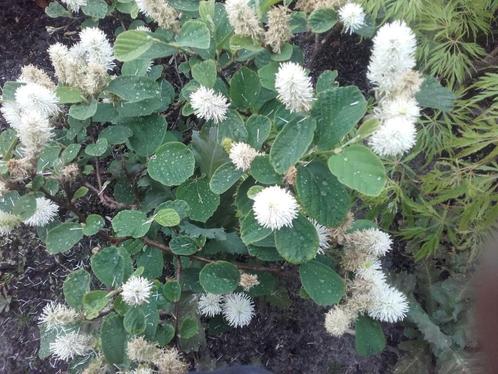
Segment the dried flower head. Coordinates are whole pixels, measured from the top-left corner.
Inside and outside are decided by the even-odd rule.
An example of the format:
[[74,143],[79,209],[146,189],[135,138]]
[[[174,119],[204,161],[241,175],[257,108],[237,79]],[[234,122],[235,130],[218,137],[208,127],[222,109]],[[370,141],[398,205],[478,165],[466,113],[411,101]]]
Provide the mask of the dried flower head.
[[353,248],[377,257],[384,256],[389,250],[390,252],[393,243],[390,235],[376,228],[367,228],[369,229],[357,230],[349,234],[348,234],[345,245],[346,248]]
[[297,175],[297,169],[293,164],[286,172],[283,179],[284,179],[285,183],[292,186],[295,184],[295,180]]
[[292,33],[290,27],[290,19],[291,15],[289,9],[284,6],[277,6],[272,8],[267,12],[268,22],[268,28],[265,34],[265,44],[269,45],[274,53],[280,53],[282,46],[288,41],[292,38]]
[[209,317],[214,317],[222,312],[221,304],[223,299],[222,295],[207,293],[208,294],[203,294],[199,297],[198,306],[199,313],[204,316]]
[[50,78],[46,72],[30,64],[22,67],[21,74],[18,79],[19,82],[28,83],[34,83],[44,87],[51,91],[55,91],[55,85]]
[[416,63],[415,57],[416,45],[416,41],[415,34],[404,22],[396,21],[391,23],[386,24],[380,28],[373,40],[374,44],[367,75],[368,79],[375,85],[380,92],[387,93],[392,91],[400,77],[413,69]]
[[345,219],[344,220],[339,227],[331,228],[329,229],[331,241],[332,241],[340,245],[341,245],[345,242],[347,233],[350,229],[352,226],[354,220],[354,216],[352,212],[348,212]]
[[226,0],[225,7],[230,25],[232,26],[236,35],[251,37],[253,39],[259,39],[263,32],[263,30],[259,24],[258,18],[255,12],[251,7],[248,0]]
[[236,168],[245,172],[250,169],[252,161],[259,155],[258,151],[253,148],[249,145],[245,143],[241,142],[237,142],[232,144],[230,148],[229,157],[232,162],[236,167]]
[[246,292],[250,290],[251,288],[260,284],[257,274],[250,274],[242,272],[240,275],[240,280],[239,284]]
[[315,220],[311,218],[310,222],[311,221],[315,228],[317,232],[319,240],[319,246],[318,253],[320,254],[324,254],[326,250],[330,247],[330,243],[331,239],[330,232],[328,228],[320,224]]
[[27,83],[18,88],[15,93],[15,98],[18,105],[22,112],[27,113],[35,112],[45,117],[48,117],[54,115],[58,112],[58,99],[54,92],[51,91],[45,87],[35,83]]
[[34,170],[34,166],[32,160],[28,158],[24,157],[19,159],[11,159],[7,162],[7,166],[10,176],[15,179],[23,179],[29,176]]
[[345,332],[349,329],[352,322],[351,314],[345,309],[339,306],[335,306],[327,312],[325,316],[325,327],[328,333],[333,336],[338,337],[342,336]]
[[0,236],[4,236],[8,234],[20,223],[20,219],[16,216],[12,214],[0,210]]
[[182,359],[180,354],[176,348],[165,348],[160,350],[153,360],[154,365],[157,367],[159,374],[183,374],[187,373],[188,366]]
[[301,10],[307,13],[311,13],[315,10],[322,9],[333,9],[341,5],[345,0],[299,0],[296,5],[296,8]]
[[372,288],[370,298],[371,296],[371,303],[368,309],[368,314],[373,318],[381,321],[393,323],[402,320],[406,315],[409,309],[408,302],[405,295],[395,288],[384,283]]
[[396,117],[385,121],[379,126],[369,139],[368,143],[375,153],[382,157],[400,156],[408,151],[416,144],[417,138],[417,130],[415,124],[401,117]]
[[158,25],[160,27],[167,30],[177,31],[180,26],[178,18],[180,16],[176,10],[165,0],[135,0],[140,11],[147,16],[153,19]]
[[64,166],[64,167],[60,173],[60,175],[58,176],[61,181],[66,182],[73,182],[78,176],[80,172],[79,166],[75,163],[71,163],[71,164]]
[[310,110],[313,102],[313,91],[311,79],[307,74],[304,68],[298,64],[291,62],[281,63],[275,78],[275,87],[278,94],[277,98],[281,101],[290,112],[306,112]]
[[140,276],[131,276],[127,281],[127,282],[123,284],[121,294],[124,302],[129,305],[140,305],[148,303],[152,288],[153,284],[148,280]]
[[224,296],[222,308],[223,310],[223,315],[227,321],[230,326],[235,327],[243,327],[248,325],[252,319],[254,315],[254,304],[252,298],[248,295],[244,293],[235,293]]
[[218,123],[222,121],[226,118],[226,114],[228,110],[229,104],[226,98],[221,94],[216,92],[212,89],[201,86],[190,95],[190,102],[196,116],[208,121],[211,120],[215,123]]
[[59,207],[53,202],[44,197],[36,198],[36,209],[33,215],[24,221],[25,224],[32,226],[44,226],[53,220],[57,215]]
[[39,324],[42,324],[48,330],[56,328],[75,322],[78,318],[78,313],[73,309],[68,307],[63,304],[52,302],[45,305],[39,318]]
[[354,272],[365,264],[376,260],[377,257],[369,253],[354,247],[349,247],[345,246],[344,251],[341,258],[341,264],[342,268],[346,271]]
[[343,23],[343,27],[345,31],[351,34],[356,31],[362,28],[365,24],[365,13],[361,5],[353,2],[349,2],[341,7],[338,12],[340,21]]
[[93,340],[91,336],[85,334],[81,334],[77,332],[67,332],[69,333],[58,335],[57,337],[49,346],[50,351],[54,357],[58,360],[67,361],[71,360],[77,356],[83,356],[90,352],[92,348],[91,344]]
[[61,0],[71,11],[75,13],[79,12],[80,8],[87,5],[87,0]]
[[253,209],[257,222],[262,226],[273,230],[277,230],[285,226],[290,227],[292,226],[292,221],[297,217],[298,211],[298,205],[296,200],[292,194],[279,186],[270,186],[272,187],[267,187],[255,195],[253,205]]
[[402,75],[396,82],[392,90],[391,95],[397,97],[402,96],[410,98],[414,97],[419,91],[423,83],[424,79],[421,73],[417,71],[413,70],[409,70]]
[[142,336],[137,336],[129,340],[127,344],[127,354],[128,358],[132,361],[141,362],[152,362],[158,354],[159,350],[154,343],[149,342],[145,340]]

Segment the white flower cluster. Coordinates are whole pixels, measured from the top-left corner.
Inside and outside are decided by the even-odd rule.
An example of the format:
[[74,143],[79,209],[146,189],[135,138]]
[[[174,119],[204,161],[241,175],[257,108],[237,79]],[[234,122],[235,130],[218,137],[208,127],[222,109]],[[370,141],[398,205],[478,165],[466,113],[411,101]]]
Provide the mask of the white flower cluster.
[[93,338],[88,335],[72,331],[74,332],[70,332],[58,335],[54,341],[49,345],[49,349],[53,356],[58,360],[67,361],[71,360],[77,356],[84,356],[88,354],[92,349],[92,344]]
[[417,72],[413,70],[416,64],[415,56],[416,48],[416,42],[415,33],[403,22],[398,21],[382,26],[373,40],[374,44],[367,77],[375,87],[380,104],[376,110],[377,116],[381,123],[369,140],[369,144],[376,153],[382,157],[397,156],[406,152],[416,144],[416,125],[420,112],[415,96],[419,89],[422,81]]
[[113,49],[104,32],[97,28],[84,28],[79,35],[81,41],[69,48],[62,44],[58,43],[51,45],[48,52],[57,77],[60,83],[79,88],[85,95],[92,96],[98,94],[107,83],[109,79],[108,71],[111,71],[115,66],[114,62]]
[[338,13],[340,21],[343,23],[343,27],[345,31],[351,34],[356,31],[362,28],[365,24],[365,13],[363,9],[359,4],[352,2],[348,2],[339,9]]
[[122,286],[121,295],[125,303],[132,306],[145,304],[149,302],[153,285],[152,282],[147,279],[140,276],[133,275]]
[[245,172],[245,171],[249,170],[254,159],[259,155],[258,151],[247,144],[242,142],[238,142],[233,144],[232,144],[230,148],[229,157],[232,162],[236,167],[236,168]]
[[216,93],[213,89],[201,86],[190,95],[190,103],[196,116],[207,121],[213,121],[214,123],[218,123],[222,121],[226,118],[226,114],[228,110],[229,104],[225,96],[219,93]]
[[254,303],[251,297],[245,293],[234,293],[226,295],[204,294],[199,297],[198,308],[200,314],[207,317],[213,317],[217,315],[222,314],[230,326],[235,327],[243,327],[249,325],[254,315]]
[[319,243],[318,254],[324,254],[326,249],[330,248],[330,243],[332,239],[331,233],[330,231],[326,226],[322,225],[312,218],[310,221],[314,226],[317,232],[319,240]]
[[313,102],[313,89],[311,79],[308,75],[303,67],[293,62],[286,62],[281,64],[276,74],[275,81],[275,87],[278,94],[277,98],[279,99],[290,112],[306,112],[310,110]]
[[162,28],[169,30],[175,31],[179,29],[179,23],[178,19],[180,15],[166,0],[135,0],[136,3],[141,13],[151,18]]
[[393,323],[402,320],[406,315],[409,309],[408,302],[404,294],[386,282],[386,277],[382,270],[380,258],[391,250],[392,241],[389,235],[375,228],[357,230],[346,235],[344,246],[343,266],[345,270],[354,272],[355,278],[350,288],[350,297],[345,304],[336,306],[326,314],[325,326],[330,335],[341,336],[346,332],[359,314],[366,313],[371,317],[380,321]]
[[253,209],[257,222],[262,226],[273,230],[277,230],[283,227],[292,227],[292,223],[298,214],[298,204],[294,196],[286,190],[278,186],[271,186],[265,188],[256,194],[254,198]]
[[139,335],[129,340],[127,344],[127,356],[131,361],[153,365],[157,367],[158,371],[152,371],[147,365],[140,370],[138,369],[134,372],[143,374],[157,372],[161,374],[183,374],[187,372],[188,366],[184,361],[183,363],[181,356],[176,348],[160,348],[154,343],[148,341]]
[[45,305],[39,318],[39,324],[44,326],[48,330],[62,328],[66,325],[76,322],[79,316],[78,312],[73,309],[68,307],[63,304],[55,303],[56,302],[51,302]]

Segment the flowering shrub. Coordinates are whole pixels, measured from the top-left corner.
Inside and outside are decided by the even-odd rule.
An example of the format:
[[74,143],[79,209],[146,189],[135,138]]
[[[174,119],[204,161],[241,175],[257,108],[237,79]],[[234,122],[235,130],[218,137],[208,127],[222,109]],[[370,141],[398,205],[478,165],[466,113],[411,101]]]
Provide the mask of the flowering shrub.
[[[270,299],[288,285],[286,278],[299,276],[302,286],[301,295],[330,308],[324,318],[324,329],[338,337],[355,329],[356,348],[362,356],[382,351],[386,341],[379,323],[401,321],[409,309],[405,296],[388,284],[379,259],[391,249],[392,239],[369,221],[353,219],[353,195],[379,196],[387,179],[381,157],[397,157],[409,151],[416,141],[416,123],[421,107],[430,106],[432,93],[442,88],[432,79],[429,86],[415,69],[416,40],[412,31],[401,21],[384,24],[376,33],[368,73],[376,104],[370,110],[361,91],[355,86],[340,87],[335,81],[337,72],[325,71],[314,83],[303,65],[303,52],[291,42],[294,33],[304,32],[325,33],[338,23],[343,30],[367,36],[372,26],[360,5],[335,1],[298,1],[296,8],[265,2],[258,7],[244,0],[190,2],[155,0],[115,1],[110,9],[105,1],[63,0],[66,7],[52,2],[48,12],[79,12],[100,19],[113,9],[134,15],[140,12],[151,21],[149,25],[137,24],[118,34],[113,46],[101,29],[84,27],[75,46],[53,44],[48,51],[58,83],[40,69],[27,65],[18,80],[3,87],[2,114],[11,127],[0,134],[1,174],[0,232],[4,235],[22,224],[35,226],[50,255],[70,251],[82,238],[97,236],[102,244],[92,252],[89,269],[81,268],[68,275],[63,288],[66,305],[48,303],[40,317],[41,341],[40,356],[69,361],[76,370],[92,373],[106,368],[137,372],[184,373],[187,367],[176,348],[189,353],[205,342],[202,321],[217,317],[233,328],[248,326],[259,310],[254,298]],[[100,212],[87,212],[81,198],[93,193],[103,206]],[[175,66],[178,90],[164,78],[164,68]]]

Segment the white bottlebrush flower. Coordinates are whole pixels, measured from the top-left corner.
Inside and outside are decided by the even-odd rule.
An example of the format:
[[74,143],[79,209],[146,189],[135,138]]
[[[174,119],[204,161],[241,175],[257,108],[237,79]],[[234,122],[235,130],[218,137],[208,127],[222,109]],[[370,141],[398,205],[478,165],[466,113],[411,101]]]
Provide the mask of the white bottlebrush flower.
[[55,89],[55,85],[51,79],[45,71],[36,67],[37,66],[31,65],[26,65],[22,67],[21,74],[17,80],[18,82],[27,83],[35,83],[45,87],[53,92]]
[[387,252],[391,250],[392,244],[392,240],[389,234],[382,231],[376,228],[367,228],[369,229],[357,230],[347,235],[345,244],[346,248],[352,248],[372,255],[378,257],[384,256]]
[[417,139],[417,130],[415,124],[401,117],[397,117],[383,122],[372,135],[368,141],[368,143],[375,153],[382,157],[398,156],[403,154],[410,150],[416,143]]
[[373,50],[368,69],[367,78],[382,92],[390,92],[394,87],[396,83],[399,79],[416,65],[415,55],[416,47],[416,41],[415,34],[404,22],[396,21],[391,23],[386,24],[380,28],[373,40]]
[[87,63],[99,65],[104,67],[108,70],[112,70],[114,66],[113,48],[103,31],[95,27],[93,28],[85,28],[79,33],[80,41],[78,44],[80,49],[84,52]]
[[151,18],[162,28],[169,30],[175,30],[179,28],[179,20],[178,22],[179,15],[175,8],[170,5],[167,0],[135,0],[136,3],[141,13]]
[[318,235],[319,241],[319,246],[318,253],[320,254],[324,254],[325,250],[329,248],[330,246],[331,237],[330,230],[326,227],[320,224],[315,220],[311,218],[310,222],[314,225]]
[[158,353],[152,362],[158,368],[158,373],[163,374],[186,374],[188,370],[188,365],[183,361],[180,352],[175,348],[164,348]]
[[131,276],[127,281],[127,282],[123,284],[121,294],[124,302],[129,305],[141,305],[147,303],[151,294],[153,284],[148,280],[140,276]]
[[335,306],[327,312],[325,316],[325,327],[328,333],[333,336],[338,337],[342,336],[349,328],[352,322],[352,317],[350,313],[349,313],[339,306]]
[[271,47],[274,53],[280,53],[283,45],[292,38],[292,31],[290,27],[291,12],[286,6],[275,6],[270,9],[267,14],[268,21],[267,25],[268,29],[265,33],[265,43]]
[[16,216],[14,215],[0,210],[0,236],[3,236],[8,234],[20,223],[20,219]]
[[130,372],[130,374],[154,374],[154,372],[151,368],[147,367],[139,367]]
[[409,309],[409,305],[405,295],[395,288],[384,283],[378,286],[373,288],[370,294],[371,302],[368,308],[368,313],[371,317],[380,321],[393,323],[402,320],[406,315]]
[[253,209],[257,222],[262,226],[273,230],[277,230],[285,226],[290,227],[292,226],[292,221],[297,217],[298,211],[298,205],[296,200],[292,194],[279,186],[270,186],[257,193],[254,198]]
[[55,203],[48,199],[43,197],[39,197],[41,198],[36,198],[36,209],[34,214],[23,222],[26,224],[32,226],[44,226],[53,220],[57,215],[59,207]]
[[386,279],[385,275],[382,270],[382,266],[380,261],[376,260],[368,260],[357,268],[355,271],[355,275],[360,278],[368,282],[373,285],[380,285],[384,284]]
[[398,96],[392,99],[384,100],[381,103],[380,112],[380,116],[382,120],[386,120],[398,117],[400,117],[404,119],[408,122],[416,123],[420,115],[420,107],[419,107],[416,99],[412,97]]
[[226,98],[221,93],[217,93],[212,89],[201,86],[190,95],[190,102],[196,116],[208,121],[211,120],[215,123],[219,123],[225,119],[229,104]]
[[17,88],[15,95],[16,102],[23,113],[37,112],[46,117],[52,116],[58,112],[58,99],[54,92],[51,91],[45,87],[34,83],[28,83]]
[[2,108],[0,108],[2,115],[6,121],[12,128],[16,129],[20,126],[21,120],[21,110],[16,102],[6,102],[2,103]]
[[88,335],[75,332],[69,332],[69,333],[57,336],[57,337],[49,346],[50,351],[56,359],[64,361],[68,361],[78,356],[83,356],[87,354],[92,349],[91,345],[92,337]]
[[278,94],[277,98],[281,101],[290,112],[306,112],[310,110],[313,102],[313,89],[311,79],[308,75],[303,67],[298,64],[291,62],[287,62],[281,64],[276,74],[275,81],[275,87]]
[[253,39],[258,39],[263,34],[263,30],[259,24],[259,21],[255,12],[251,7],[248,0],[225,0],[225,7],[230,25],[234,28],[234,33],[238,35],[250,37]]
[[31,156],[35,156],[44,149],[45,146],[52,137],[53,135],[51,125],[48,118],[37,112],[24,113],[21,118],[20,125],[16,128],[18,137],[20,141],[22,150],[26,157],[31,158]]
[[61,0],[70,10],[76,13],[79,12],[80,8],[87,5],[87,0]]
[[132,361],[141,362],[152,362],[157,355],[160,351],[155,344],[150,342],[146,340],[141,336],[136,336],[127,342],[127,350],[126,348],[128,358]]
[[343,24],[344,29],[350,34],[358,30],[365,25],[365,13],[361,5],[351,2],[342,6],[338,11],[340,20]]
[[199,297],[198,306],[199,313],[203,316],[210,317],[214,317],[222,312],[221,304],[223,300],[223,296],[215,294],[208,293],[202,295]]
[[253,148],[249,145],[245,143],[241,142],[236,142],[238,143],[233,143],[230,149],[229,156],[230,159],[237,169],[244,171],[244,172],[250,169],[252,161],[259,155],[258,151]]
[[229,325],[233,327],[243,327],[248,325],[252,319],[254,315],[254,305],[253,301],[250,296],[244,293],[234,293],[225,296],[222,303],[223,314]]
[[59,303],[51,302],[45,305],[39,318],[39,324],[44,325],[44,327],[50,330],[56,328],[75,322],[78,318],[78,314],[75,310],[64,305]]

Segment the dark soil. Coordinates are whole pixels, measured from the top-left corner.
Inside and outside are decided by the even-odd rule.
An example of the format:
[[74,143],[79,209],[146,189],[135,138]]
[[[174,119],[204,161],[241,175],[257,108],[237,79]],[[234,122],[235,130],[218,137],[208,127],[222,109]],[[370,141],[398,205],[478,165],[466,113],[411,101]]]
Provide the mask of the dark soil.
[[[346,373],[385,373],[396,360],[396,354],[388,349],[382,354],[372,358],[361,358],[355,352],[353,336],[337,339],[330,336],[323,329],[324,310],[310,301],[291,295],[292,305],[283,309],[263,303],[257,304],[257,316],[248,328],[232,329],[220,335],[208,335],[208,351],[196,357],[199,361],[198,367],[214,367],[237,363],[258,363],[278,374],[302,373],[311,374]],[[66,275],[76,268],[87,265],[82,261],[88,258],[92,247],[98,244],[90,241],[82,242],[66,256],[50,256],[31,230],[24,229],[0,239],[0,373],[53,373],[62,372],[63,368],[55,363],[37,358],[39,338],[37,319],[44,305],[51,300],[62,299],[62,283]],[[51,72],[47,51],[48,46],[59,40],[67,44],[74,40],[77,21],[67,26],[67,19],[51,20],[31,0],[19,0],[0,4],[0,54],[2,58],[0,65],[0,84],[17,78],[23,65],[32,64]],[[365,76],[370,46],[357,37],[335,32],[321,47],[311,60],[312,44],[306,48],[307,64],[315,79],[326,69],[339,71],[338,81],[342,84],[354,84],[364,91],[369,90]],[[394,346],[399,339],[399,328],[391,326],[385,330],[389,342]],[[52,33],[47,33],[47,26],[58,28]],[[89,203],[96,212],[98,204],[93,201]],[[2,311],[3,300],[8,300],[8,306]],[[90,206],[82,206],[82,210],[90,210]]]

